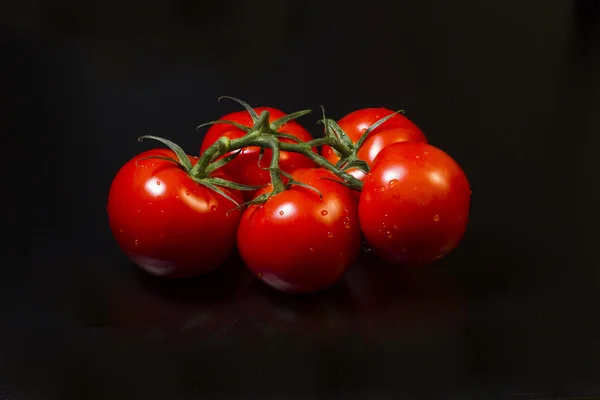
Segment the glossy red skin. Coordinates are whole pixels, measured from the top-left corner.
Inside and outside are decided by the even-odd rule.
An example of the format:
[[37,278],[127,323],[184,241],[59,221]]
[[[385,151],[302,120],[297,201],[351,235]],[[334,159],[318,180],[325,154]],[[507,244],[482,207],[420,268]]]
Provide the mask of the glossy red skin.
[[[407,141],[414,141],[427,143],[427,139],[418,126],[402,114],[396,114],[371,132],[359,151],[358,156],[365,161],[370,164],[379,151],[385,146],[396,142]],[[395,111],[384,108],[365,108],[348,114],[338,121],[338,125],[342,128],[353,142],[356,143],[367,129],[376,122],[381,119],[394,113]],[[331,162],[335,164],[339,159],[335,152],[328,146],[323,146],[320,153]],[[365,174],[355,168],[348,171],[358,179],[363,179]],[[392,131],[387,133],[384,134],[385,131]]]
[[[235,206],[232,202],[215,192],[195,182],[176,163],[157,159],[139,160],[152,155],[176,157],[170,149],[156,149],[139,154],[126,163],[115,176],[110,189],[107,209],[110,226],[116,241],[131,261],[150,274],[165,277],[188,277],[203,274],[215,269],[231,254],[235,245],[235,233],[242,213],[238,210],[225,214]],[[240,191],[222,189],[239,203],[243,201]],[[198,158],[189,157],[194,165]],[[228,178],[222,173],[217,176]]]
[[[385,108],[364,108],[350,113],[339,120],[338,124],[355,143],[370,126],[379,120],[396,112]],[[418,126],[402,114],[396,114],[371,132],[370,135],[390,129],[404,129],[408,132],[407,135],[410,136],[412,141],[426,141],[425,136]]]
[[[232,178],[235,182],[253,186],[261,186],[270,182],[269,172],[259,167],[258,163],[260,148],[252,146],[242,149],[241,153],[232,161],[220,169]],[[203,140],[200,151],[202,153],[223,135],[233,140],[243,136],[247,133],[232,125],[224,124],[215,124],[210,127]],[[281,151],[280,156],[280,168],[291,174],[295,169],[316,167],[312,161],[300,154]],[[304,141],[308,141],[313,139],[310,133],[295,121],[291,121],[280,127],[279,132],[292,135]],[[230,120],[249,127],[253,125],[250,115],[247,111],[239,111],[223,116],[221,120]],[[268,107],[258,107],[253,109],[259,114],[266,109],[270,114],[269,122],[273,122],[287,114],[279,110]],[[266,148],[260,166],[264,168],[268,167],[271,160],[272,151]],[[245,200],[250,200],[255,197],[257,191],[243,191]],[[292,140],[279,138],[281,142],[293,143]]]
[[[334,285],[360,254],[361,236],[357,216],[357,204],[351,190],[343,185],[321,178],[326,177],[336,179],[335,175],[323,169],[303,169],[295,171],[293,175],[295,179],[318,189],[323,195],[322,201],[314,191],[296,185],[290,189],[273,197],[261,206],[254,205],[249,207],[243,215],[238,229],[237,242],[240,255],[253,274],[269,285],[280,291],[294,293],[304,293],[317,291]],[[270,186],[261,190],[260,194],[270,192]]]
[[432,262],[445,256],[457,246],[463,237],[468,222],[471,192],[467,178],[458,164],[449,156],[441,150],[426,143],[412,142],[402,142],[393,144],[383,149],[375,159],[371,170],[365,179],[359,202],[359,217],[362,231],[374,254],[391,264],[419,264]]

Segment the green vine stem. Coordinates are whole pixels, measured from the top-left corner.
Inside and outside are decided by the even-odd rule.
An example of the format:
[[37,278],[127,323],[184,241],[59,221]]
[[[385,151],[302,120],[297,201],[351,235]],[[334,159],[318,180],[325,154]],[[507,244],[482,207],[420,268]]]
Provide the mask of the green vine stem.
[[[270,149],[272,153],[270,166],[264,169],[269,170],[273,191],[264,194],[245,204],[255,204],[260,203],[294,185],[302,186],[317,192],[321,196],[317,189],[304,183],[294,180],[292,175],[280,169],[279,164],[281,151],[297,153],[302,154],[319,166],[330,171],[343,180],[342,184],[356,191],[362,191],[363,182],[346,172],[352,168],[357,168],[368,174],[369,168],[366,162],[357,157],[358,150],[372,131],[399,112],[403,114],[401,110],[383,118],[371,125],[356,143],[352,142],[345,132],[332,120],[326,118],[323,108],[323,119],[318,122],[325,124],[325,137],[303,142],[294,136],[277,131],[287,123],[309,113],[309,109],[287,115],[272,122],[269,121],[270,113],[265,110],[259,115],[246,102],[230,97],[222,96],[236,101],[248,111],[254,124],[250,128],[233,121],[224,120],[212,121],[198,127],[216,124],[230,124],[246,132],[244,136],[232,140],[226,136],[221,137],[201,154],[197,163],[193,166],[184,151],[176,144],[166,139],[148,135],[142,136],[138,140],[151,139],[160,141],[174,152],[178,159],[153,155],[149,158],[163,158],[178,164],[193,180],[219,193],[240,207],[241,206],[218,187],[222,187],[239,190],[257,190],[265,186],[250,186],[211,176],[212,172],[232,161],[247,147],[260,147],[259,165],[265,149]],[[333,164],[312,149],[325,145],[330,147],[341,157],[337,163]],[[286,177],[289,181],[285,185],[282,177]]]
[[278,171],[279,170],[280,150],[280,143],[278,139],[273,137],[271,138],[266,138],[265,140],[271,149],[272,151],[272,156],[269,169],[271,179],[273,187],[273,191],[277,193],[282,192],[285,188],[284,184]]
[[193,176],[201,179],[206,177],[213,170],[209,167],[214,160],[230,152],[253,146],[271,149],[272,153],[271,164],[269,168],[274,193],[280,193],[284,188],[279,167],[279,159],[280,151],[292,152],[302,154],[320,166],[332,172],[344,180],[347,186],[355,190],[361,191],[363,183],[337,166],[331,163],[322,156],[313,151],[314,147],[325,145],[332,147],[344,157],[352,157],[352,150],[332,136],[315,139],[306,142],[294,143],[283,142],[277,138],[281,135],[273,131],[267,121],[270,115],[268,111],[263,111],[256,121],[254,127],[243,137],[231,140],[223,136],[212,145],[201,155],[199,160],[189,173]]

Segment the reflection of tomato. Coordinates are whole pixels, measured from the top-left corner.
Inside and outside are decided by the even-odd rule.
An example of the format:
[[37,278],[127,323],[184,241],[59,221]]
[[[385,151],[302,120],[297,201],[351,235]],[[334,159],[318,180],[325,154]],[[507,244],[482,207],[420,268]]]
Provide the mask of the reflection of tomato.
[[456,329],[456,324],[466,316],[466,301],[456,284],[446,271],[434,268],[418,269],[393,267],[380,263],[371,254],[363,254],[346,276],[347,285],[352,297],[352,308],[357,318],[356,325],[360,332],[370,338],[377,340],[386,338],[397,341],[399,337],[411,337],[416,338],[428,334],[435,335],[438,330]]
[[[368,137],[359,150],[357,156],[371,166],[376,155],[385,147],[393,143],[405,141],[414,141],[427,143],[427,139],[423,133],[414,123],[401,114],[397,114],[373,130]],[[364,132],[372,125],[379,120],[394,113],[394,111],[383,108],[368,108],[353,112],[340,119],[338,124],[355,144],[358,141]],[[338,162],[340,157],[328,146],[322,146],[322,155],[334,164]],[[364,179],[364,173],[357,169],[350,169],[349,172],[358,179]]]
[[[319,290],[335,285],[359,254],[361,237],[357,217],[357,205],[351,189],[339,183],[340,179],[325,169],[301,169],[292,174],[295,180],[311,186],[321,192],[322,200],[315,191],[296,185],[270,198],[265,204],[249,206],[242,216],[237,235],[237,242],[240,255],[250,270],[265,283],[281,291],[297,293],[305,293]],[[269,186],[261,190],[259,194],[268,193],[273,189]]]
[[144,335],[151,339],[184,338],[200,338],[211,337],[238,324],[241,315],[234,305],[241,300],[236,296],[242,283],[231,266],[239,267],[239,259],[233,259],[217,271],[197,279],[171,281],[157,280],[152,277],[141,277],[119,284],[111,302],[111,322],[124,331],[137,336]]
[[[235,159],[220,169],[226,173],[235,182],[253,186],[261,186],[270,182],[269,171],[262,169],[269,166],[272,153],[270,149],[266,149],[259,165],[260,147],[245,147]],[[234,140],[247,134],[241,129],[229,124],[215,124],[208,129],[201,145],[201,153],[223,136]],[[284,171],[291,173],[296,169],[313,167],[316,165],[302,154],[280,151],[280,168]],[[278,132],[291,135],[303,141],[309,141],[313,139],[309,132],[297,122],[293,120],[281,126]],[[252,127],[252,120],[248,111],[240,111],[225,115],[221,119],[235,122],[248,127]],[[269,121],[272,122],[286,115],[284,112],[270,107],[259,107],[254,109],[259,116],[262,111],[268,111],[270,115]],[[245,200],[251,200],[258,191],[243,191]],[[290,139],[280,137],[280,142],[293,143]]]
[[267,335],[277,336],[283,334],[305,338],[312,337],[320,339],[347,334],[352,320],[352,314],[348,307],[346,282],[344,280],[330,290],[301,296],[292,296],[272,290],[257,280],[245,286],[241,295],[244,318],[255,330]]
[[449,156],[441,150],[426,143],[410,142],[403,142],[393,144],[383,149],[375,159],[372,168],[365,178],[359,202],[359,217],[363,234],[375,254],[390,263],[397,264],[419,264],[431,262],[444,257],[457,246],[465,232],[469,216],[470,198],[469,182],[460,166]]
[[[188,277],[202,274],[214,270],[233,252],[235,240],[235,235],[241,214],[239,210],[230,211],[236,205],[220,194],[194,181],[182,167],[171,161],[146,157],[154,156],[177,158],[173,150],[157,149],[139,154],[126,163],[115,176],[110,189],[107,209],[110,226],[117,243],[133,262],[148,273],[165,277]],[[223,191],[239,203],[244,201],[239,191],[222,188]],[[228,179],[219,170],[212,175]],[[192,166],[199,160],[190,156]]]

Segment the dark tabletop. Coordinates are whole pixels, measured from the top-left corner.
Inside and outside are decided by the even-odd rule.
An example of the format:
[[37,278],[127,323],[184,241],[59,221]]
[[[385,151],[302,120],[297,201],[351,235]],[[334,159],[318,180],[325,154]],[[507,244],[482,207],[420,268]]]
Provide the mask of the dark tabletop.
[[[462,398],[485,399],[582,398],[600,394],[600,295],[598,161],[594,156],[600,148],[600,28],[596,1],[413,1],[372,0],[326,2],[317,0],[265,2],[177,0],[79,2],[72,0],[14,2],[1,5],[3,173],[3,275],[0,281],[0,399],[134,399],[275,398],[406,399]],[[463,166],[473,188],[471,219],[464,241],[447,259],[426,268],[407,270],[387,268],[365,252],[339,285],[316,295],[292,296],[275,292],[254,278],[235,255],[223,268],[206,277],[185,281],[165,281],[147,276],[127,261],[111,237],[105,210],[110,180],[125,161],[154,144],[135,141],[143,133],[170,137],[193,154],[203,139],[194,127],[238,109],[235,104],[215,101],[222,95],[238,96],[256,106],[269,105],[289,112],[324,105],[333,119],[362,107],[404,108],[433,144],[447,151]],[[316,114],[303,118],[304,125],[317,135]]]

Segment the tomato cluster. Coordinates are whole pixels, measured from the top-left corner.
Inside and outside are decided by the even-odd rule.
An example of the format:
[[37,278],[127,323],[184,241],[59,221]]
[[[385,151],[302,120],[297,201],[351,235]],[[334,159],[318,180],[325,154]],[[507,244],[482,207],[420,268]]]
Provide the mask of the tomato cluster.
[[277,290],[293,293],[313,292],[335,285],[357,258],[363,242],[380,258],[390,264],[414,265],[432,262],[450,253],[461,240],[468,222],[471,193],[468,180],[459,165],[447,154],[430,144],[421,130],[403,114],[383,108],[367,108],[355,111],[336,121],[324,118],[325,138],[316,139],[294,119],[307,112],[288,114],[273,108],[253,108],[238,100],[247,110],[229,114],[211,123],[202,143],[199,157],[190,156],[172,142],[159,138],[170,149],[156,149],[139,154],[126,163],[115,176],[109,193],[107,210],[111,230],[118,244],[133,263],[151,274],[166,277],[192,277],[210,272],[223,263],[236,248],[245,264],[256,277]]

